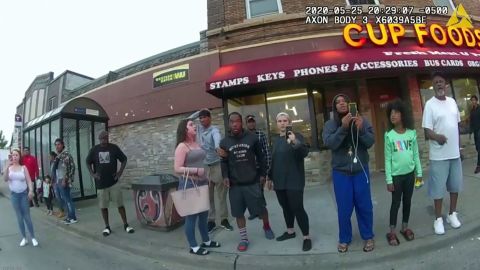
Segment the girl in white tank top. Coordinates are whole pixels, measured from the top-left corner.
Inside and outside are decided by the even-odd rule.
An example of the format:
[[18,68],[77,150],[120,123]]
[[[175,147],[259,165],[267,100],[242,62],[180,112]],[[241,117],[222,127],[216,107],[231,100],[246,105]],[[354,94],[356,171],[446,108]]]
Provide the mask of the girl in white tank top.
[[19,193],[25,192],[28,187],[27,186],[27,181],[25,175],[25,167],[21,165],[21,169],[18,171],[13,170],[13,165],[9,167],[8,171],[9,171],[8,175],[9,181],[8,180],[9,187],[12,192]]
[[[26,237],[25,224],[29,231],[33,246],[38,246],[38,242],[35,238],[33,226],[30,215],[30,209],[28,200],[33,198],[33,184],[25,167],[19,164],[20,158],[20,150],[13,150],[12,155],[11,162],[5,174],[4,179],[7,182],[12,193],[10,198],[17,217],[18,225],[23,238],[20,243],[22,247],[28,244],[28,241]],[[28,190],[28,195],[24,193]]]

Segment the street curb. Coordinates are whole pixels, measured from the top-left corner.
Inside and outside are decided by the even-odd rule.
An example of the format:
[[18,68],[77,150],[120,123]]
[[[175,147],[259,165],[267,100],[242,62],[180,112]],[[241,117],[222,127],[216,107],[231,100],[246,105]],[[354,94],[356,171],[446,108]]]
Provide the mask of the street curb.
[[231,252],[217,252],[213,250],[208,256],[196,256],[189,254],[186,248],[182,248],[165,246],[160,249],[150,249],[148,244],[140,248],[124,245],[120,247],[101,240],[102,238],[91,234],[87,234],[71,225],[64,225],[55,220],[48,219],[42,221],[54,225],[62,231],[78,237],[87,239],[118,250],[176,265],[195,267],[201,266],[206,269],[233,269],[237,270],[246,269],[276,269],[276,270],[297,268],[308,269],[316,269],[320,267],[328,269],[346,269],[369,266],[378,263],[392,262],[392,268],[395,260],[411,257],[412,258],[444,247],[453,246],[456,242],[470,238],[476,234],[480,234],[480,225],[473,222],[462,224],[462,228],[447,230],[446,235],[439,236],[432,234],[415,239],[415,249],[407,243],[402,244],[396,247],[384,246],[381,250],[377,249],[370,253],[366,253],[360,250],[351,250],[344,254],[334,252],[298,255],[250,255]]
[[133,248],[127,245],[120,247],[101,240],[104,236],[96,236],[91,234],[87,234],[80,230],[75,228],[76,224],[68,225],[61,224],[58,220],[50,219],[43,219],[44,222],[55,226],[65,233],[69,233],[77,237],[87,239],[115,249],[121,251],[138,255],[167,263],[184,266],[197,267],[201,264],[204,269],[226,269],[233,268],[237,255],[235,254],[221,253],[210,250],[210,254],[206,256],[198,256],[189,254],[187,248],[179,248],[166,246],[160,249],[154,249],[156,250],[149,249],[147,244],[141,248]]
[[407,258],[414,258],[426,253],[450,246],[453,247],[456,242],[470,238],[476,234],[480,234],[480,228],[479,224],[468,223],[463,226],[454,232],[448,230],[448,235],[439,236],[434,234],[419,238],[413,241],[420,241],[420,244],[416,244],[415,248],[411,248],[411,245],[406,244],[402,244],[396,247],[392,247],[388,246],[379,252],[378,249],[370,253],[366,253],[362,251],[352,251],[342,254],[335,252],[319,254],[297,255],[272,255],[268,256],[260,255],[243,255],[239,257],[236,263],[236,270],[243,269],[251,270],[256,268],[263,269],[267,267],[271,269],[291,269],[297,267],[304,269],[319,269],[319,266],[326,269],[346,269],[366,267],[379,263],[392,262],[392,270],[395,265],[395,260],[401,260]]

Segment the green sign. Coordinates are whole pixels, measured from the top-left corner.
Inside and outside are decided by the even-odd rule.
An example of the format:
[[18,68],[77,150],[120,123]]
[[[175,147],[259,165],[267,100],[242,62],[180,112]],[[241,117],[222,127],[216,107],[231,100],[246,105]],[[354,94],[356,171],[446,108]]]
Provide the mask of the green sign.
[[185,64],[183,65],[164,70],[153,73],[153,88],[155,88],[182,81],[187,81],[189,78],[189,64]]

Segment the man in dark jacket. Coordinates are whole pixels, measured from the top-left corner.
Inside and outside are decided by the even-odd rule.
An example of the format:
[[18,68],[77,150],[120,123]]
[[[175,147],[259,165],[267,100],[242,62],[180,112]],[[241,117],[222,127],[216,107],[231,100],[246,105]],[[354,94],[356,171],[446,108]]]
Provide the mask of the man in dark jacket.
[[349,111],[348,105],[349,99],[346,95],[340,94],[334,97],[332,104],[334,118],[326,122],[322,135],[326,146],[332,151],[332,175],[338,212],[339,234],[339,239],[338,252],[346,252],[352,239],[351,217],[354,207],[357,214],[359,229],[362,239],[365,240],[364,251],[368,252],[374,250],[373,231],[373,207],[371,197],[368,163],[369,161],[368,150],[374,143],[374,138],[373,129],[369,122],[363,117],[359,115],[352,115]]
[[477,154],[477,164],[476,168],[474,172],[476,174],[480,172],[480,138],[479,134],[480,130],[480,108],[478,105],[478,99],[476,95],[472,95],[470,99],[472,103],[472,108],[471,110],[469,119],[470,123],[470,132],[473,133]]
[[[247,207],[251,214],[260,216],[264,222],[265,235],[269,238],[267,234],[272,238],[274,237],[269,224],[265,200],[262,194],[259,182],[264,183],[266,178],[266,163],[258,137],[254,134],[243,130],[242,117],[238,112],[234,112],[229,115],[229,120],[230,134],[221,140],[220,147],[227,152],[227,156],[222,159],[221,168],[225,185],[229,188],[229,195],[232,215],[236,218],[238,228],[240,233],[241,239],[237,249],[242,252],[247,250],[249,243],[246,228],[246,222],[244,214]],[[259,168],[257,171],[257,160],[259,164]]]

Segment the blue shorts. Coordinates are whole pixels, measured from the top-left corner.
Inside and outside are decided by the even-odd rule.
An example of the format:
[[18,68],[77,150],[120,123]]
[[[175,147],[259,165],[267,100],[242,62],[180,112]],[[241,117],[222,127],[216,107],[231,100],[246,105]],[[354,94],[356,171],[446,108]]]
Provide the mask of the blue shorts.
[[428,187],[428,192],[429,196],[433,199],[442,199],[447,191],[451,193],[457,193],[461,191],[463,187],[463,177],[462,166],[460,158],[444,160],[430,160],[429,174]]

